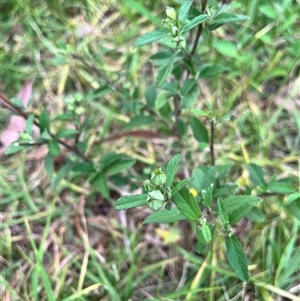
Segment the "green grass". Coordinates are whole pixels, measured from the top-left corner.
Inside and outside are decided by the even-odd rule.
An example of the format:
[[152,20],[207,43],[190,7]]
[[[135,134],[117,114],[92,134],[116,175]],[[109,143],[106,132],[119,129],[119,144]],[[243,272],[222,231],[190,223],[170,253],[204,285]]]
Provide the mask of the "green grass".
[[[99,204],[105,204],[96,184],[91,184],[88,177],[69,171],[54,190],[50,190],[56,178],[50,178],[43,167],[44,161],[43,148],[37,148],[1,159],[0,188],[1,198],[0,251],[1,255],[0,294],[3,300],[55,300],[59,301],[80,300],[137,300],[241,300],[249,295],[256,300],[274,300],[279,296],[292,300],[291,295],[299,296],[299,221],[285,209],[285,196],[265,196],[260,208],[266,217],[263,222],[251,222],[237,229],[249,260],[251,278],[246,285],[237,280],[226,262],[224,243],[216,240],[210,247],[214,252],[206,258],[197,255],[191,250],[192,230],[187,224],[180,224],[180,242],[164,244],[154,228],[164,228],[160,225],[141,225],[149,210],[129,211],[126,223],[112,207],[108,207],[108,215],[99,212]],[[111,177],[110,204],[118,197],[117,186],[128,192],[138,188],[153,165],[165,164],[173,154],[186,150],[185,164],[188,170],[209,160],[208,154],[199,150],[191,137],[176,144],[168,127],[170,119],[154,111],[155,126],[164,137],[160,140],[130,137],[104,142],[100,140],[119,133],[131,118],[144,112],[146,90],[153,82],[157,70],[148,62],[148,57],[156,52],[157,46],[132,49],[133,43],[138,36],[160,25],[164,7],[180,1],[67,1],[19,1],[4,1],[1,5],[2,28],[0,82],[3,93],[9,97],[15,96],[21,90],[25,80],[35,79],[31,106],[37,113],[45,109],[53,117],[63,112],[66,96],[78,93],[84,96],[83,102],[89,116],[93,118],[92,126],[86,129],[83,136],[88,145],[86,154],[98,162],[104,154],[113,151],[126,154],[138,162],[128,173]],[[298,1],[249,1],[232,1],[231,8],[250,17],[244,24],[226,26],[204,42],[200,50],[202,56],[207,60],[230,66],[231,71],[211,80],[201,82],[201,96],[198,107],[202,108],[204,100],[210,101],[220,114],[231,114],[231,119],[217,126],[215,142],[217,164],[233,162],[235,166],[228,182],[241,177],[247,181],[246,163],[253,162],[266,168],[268,178],[291,176],[295,187],[299,181],[298,159],[300,143],[299,115],[296,110],[287,111],[278,104],[279,91],[299,76],[300,42],[298,33],[300,9]],[[188,121],[191,117],[189,112],[183,112],[182,118]],[[55,129],[63,128],[67,124],[55,122]],[[293,96],[285,94],[283,98],[292,102]],[[6,122],[1,120],[1,131]],[[142,129],[154,129],[151,125]]]

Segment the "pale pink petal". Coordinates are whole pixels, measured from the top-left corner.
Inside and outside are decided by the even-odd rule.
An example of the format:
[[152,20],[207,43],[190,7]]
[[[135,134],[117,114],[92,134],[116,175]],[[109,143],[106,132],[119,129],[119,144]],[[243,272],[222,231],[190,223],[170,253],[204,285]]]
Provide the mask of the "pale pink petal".
[[18,95],[17,97],[21,99],[23,104],[26,109],[28,105],[28,103],[32,94],[32,89],[33,81],[31,80],[27,80],[29,81],[26,81],[22,90]]
[[0,148],[0,155],[2,155],[12,142],[16,141],[19,137],[19,133],[25,131],[26,124],[26,120],[22,117],[18,116],[12,116],[8,125],[6,129],[2,132],[0,140],[2,144]]

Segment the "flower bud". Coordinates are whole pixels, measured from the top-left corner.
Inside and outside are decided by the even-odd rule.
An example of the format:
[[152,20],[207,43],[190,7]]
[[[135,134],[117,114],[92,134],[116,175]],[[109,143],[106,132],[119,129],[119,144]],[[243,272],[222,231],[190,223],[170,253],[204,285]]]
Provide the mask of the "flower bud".
[[176,20],[176,12],[174,8],[172,7],[166,7],[166,13],[167,17],[173,20]]

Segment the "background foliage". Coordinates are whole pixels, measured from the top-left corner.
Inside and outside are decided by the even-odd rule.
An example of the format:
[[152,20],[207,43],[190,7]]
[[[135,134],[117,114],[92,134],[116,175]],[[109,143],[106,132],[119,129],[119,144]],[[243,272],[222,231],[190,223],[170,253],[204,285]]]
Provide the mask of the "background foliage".
[[[206,62],[214,64],[223,72],[219,75],[209,73],[209,68],[202,70],[205,75],[199,82],[199,95],[193,109],[206,111],[205,102],[209,103],[223,120],[215,129],[215,164],[233,164],[226,183],[236,183],[244,194],[254,190],[263,197],[259,212],[254,212],[234,229],[244,248],[249,261],[250,279],[246,284],[237,280],[226,261],[224,241],[213,241],[209,257],[195,255],[193,230],[188,223],[181,222],[177,225],[141,224],[150,212],[146,209],[117,213],[113,208],[116,199],[122,195],[137,192],[154,167],[164,166],[174,154],[183,153],[178,178],[185,178],[196,166],[210,164],[209,152],[196,142],[189,126],[193,115],[189,109],[183,112],[177,128],[173,129],[172,104],[166,100],[166,91],[154,88],[158,68],[149,57],[161,49],[159,44],[133,49],[133,44],[140,35],[161,26],[166,6],[179,7],[182,1],[41,1],[1,1],[1,91],[16,104],[23,105],[14,97],[34,79],[28,110],[37,115],[44,128],[43,137],[49,141],[48,146],[38,145],[1,159],[1,296],[6,300],[227,300],[234,298],[244,300],[298,300],[299,251],[298,208],[288,195],[299,187],[298,157],[300,144],[299,93],[299,1],[232,1],[224,10],[250,16],[248,20],[223,26],[201,42],[200,57]],[[292,187],[290,191],[277,191],[264,189],[264,183],[287,178]],[[1,108],[1,130],[7,129],[10,112]],[[75,153],[58,142],[67,138],[77,141]],[[182,134],[179,140],[174,133],[177,129]],[[208,7],[218,2],[209,0]]]

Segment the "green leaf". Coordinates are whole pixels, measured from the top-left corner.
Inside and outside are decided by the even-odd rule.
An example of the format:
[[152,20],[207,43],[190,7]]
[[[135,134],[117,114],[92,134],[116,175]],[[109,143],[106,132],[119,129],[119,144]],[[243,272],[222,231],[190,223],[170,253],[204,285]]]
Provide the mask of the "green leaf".
[[48,132],[50,132],[50,121],[48,113],[44,110],[43,110],[39,116],[39,123],[40,133],[42,133],[46,130]]
[[57,133],[55,137],[58,139],[65,138],[74,138],[78,132],[77,130],[71,129],[63,129]]
[[192,107],[192,106],[196,101],[199,95],[199,87],[197,82],[193,79],[188,79],[184,81],[182,86],[181,89],[181,106],[188,109]]
[[[214,227],[206,225],[201,226],[203,227],[197,227],[196,231],[196,235],[197,243],[199,243],[204,246],[211,242],[212,234],[213,230],[214,232]],[[204,226],[204,231],[203,229]],[[199,246],[200,248],[200,245]],[[197,246],[196,247],[197,249]],[[203,252],[203,249],[202,250]]]
[[132,159],[126,158],[122,158],[115,162],[111,165],[103,170],[106,175],[114,175],[124,171],[128,169],[135,164],[136,161]]
[[298,199],[294,199],[291,203],[290,201],[286,206],[290,212],[291,213],[300,221],[300,198],[296,198]]
[[169,34],[168,30],[163,29],[160,29],[149,32],[141,36],[135,41],[134,46],[135,47],[141,46],[143,45],[150,44],[159,40],[165,37]]
[[206,117],[209,116],[209,113],[205,111],[197,109],[193,109],[190,111],[194,114],[195,114]]
[[298,200],[299,198],[300,200],[300,193],[293,193],[290,195],[289,196],[286,201],[285,204],[288,205]]
[[51,185],[52,192],[53,190],[54,192],[57,188],[59,183],[74,167],[77,163],[71,162],[69,162],[66,164],[61,168],[53,179]]
[[212,203],[212,197],[213,187],[214,186],[210,185],[203,191],[202,190],[203,197],[204,195],[204,199],[203,201],[204,205],[208,208],[210,208]]
[[177,154],[170,160],[167,166],[167,172],[166,186],[172,188],[175,176],[181,156],[180,154]]
[[18,145],[20,144],[17,142],[12,142],[14,143],[11,143],[9,147],[4,151],[5,155],[9,155],[14,154],[20,151],[25,150],[29,147],[25,146]]
[[114,152],[108,152],[110,153],[106,153],[101,159],[100,162],[102,169],[104,169],[108,167],[119,160],[120,160],[121,156],[121,155]]
[[191,184],[190,186],[194,188],[196,191],[200,192],[202,190],[205,179],[205,173],[199,168],[195,168],[192,172],[192,178],[194,179]]
[[289,194],[295,192],[295,188],[294,187],[290,182],[284,181],[273,181],[267,184],[267,189],[273,192],[280,194]]
[[68,121],[73,119],[73,114],[70,112],[66,112],[68,113],[57,115],[54,119],[54,120],[63,121]]
[[219,197],[217,201],[218,207],[218,212],[222,222],[224,224],[229,222],[228,219],[228,214],[226,208],[222,199],[220,198]]
[[215,23],[222,24],[236,22],[244,21],[250,19],[247,16],[243,15],[228,13],[222,13],[218,15],[213,19],[214,24]]
[[141,127],[149,125],[154,123],[155,121],[155,119],[151,116],[142,115],[139,115],[135,116],[125,125],[124,130],[130,130],[134,128],[141,128]]
[[146,205],[148,196],[148,194],[140,194],[138,195],[130,195],[124,196],[118,199],[116,202],[115,208],[118,210],[123,210],[139,206],[143,206]]
[[187,184],[193,181],[193,178],[187,178],[177,184],[176,185],[172,190],[172,194],[171,194],[172,196]]
[[177,52],[175,52],[170,58],[166,65],[163,66],[158,70],[158,74],[156,78],[156,84],[159,88],[162,85],[169,74],[170,73],[173,62],[174,59],[177,54]]
[[174,54],[174,50],[164,50],[162,51],[161,51],[155,54],[150,57],[150,60],[163,60],[168,59]]
[[265,220],[265,216],[261,210],[257,207],[252,207],[251,209],[246,215],[247,218],[255,222],[260,223],[264,221]]
[[208,225],[203,225],[201,228],[201,230],[203,237],[207,244],[208,243],[211,241],[212,237],[210,229]]
[[182,23],[183,25],[185,21],[186,20],[191,6],[193,2],[193,0],[187,0],[186,2],[185,0],[179,9],[178,12],[178,18]]
[[79,171],[83,173],[90,173],[95,171],[94,164],[92,163],[83,162],[78,164],[74,167],[73,171],[74,170],[75,171]]
[[44,166],[47,172],[50,177],[53,175],[54,171],[54,157],[51,153],[50,151],[49,151],[45,158],[44,162]]
[[238,56],[236,43],[235,43],[231,41],[218,39],[214,39],[213,42],[213,47],[220,53],[225,56],[232,57],[230,58],[235,58]]
[[183,187],[180,191],[174,194],[173,199],[174,202],[178,208],[184,216],[191,221],[195,222],[196,221],[200,218],[201,214],[200,209],[196,201],[193,196],[187,188]]
[[204,22],[210,18],[209,16],[205,14],[202,14],[198,16],[193,19],[184,25],[182,29],[182,33],[183,33],[190,30],[196,26]]
[[97,185],[100,192],[102,196],[108,199],[109,197],[109,189],[107,185],[106,175],[103,173],[99,173],[95,181],[96,185]]
[[59,144],[56,140],[52,139],[48,141],[48,148],[52,155],[56,156],[60,154],[60,148]]
[[151,87],[150,85],[146,91],[145,95],[147,103],[148,106],[152,108],[154,107],[156,98],[157,96],[156,89],[155,85],[151,85]]
[[224,201],[224,204],[229,216],[229,221],[230,225],[233,225],[249,212],[253,206],[257,205],[261,200],[262,199],[255,196],[247,195],[241,195],[239,196],[231,196],[227,197]]
[[177,124],[177,129],[180,135],[180,137],[182,137],[186,135],[188,128],[187,123],[185,122],[181,119],[180,118]]
[[12,99],[11,97],[11,101],[14,106],[22,110],[23,111],[27,110],[26,109],[25,107],[22,99],[18,97],[13,97]]
[[207,144],[208,144],[208,133],[206,129],[199,120],[199,119],[193,116],[191,121],[191,125],[194,137],[198,142],[203,143],[203,142]]
[[153,213],[146,218],[143,223],[167,223],[165,224],[171,223],[182,220],[184,220],[187,218],[175,207],[174,207],[169,210],[163,209]]
[[246,281],[249,279],[247,261],[245,254],[240,243],[236,237],[232,235],[231,237],[227,237],[226,239],[227,257],[229,263],[236,275],[241,281]]
[[251,163],[247,165],[247,167],[251,181],[256,185],[261,185],[265,186],[266,184],[265,180],[264,179],[264,172],[261,167],[255,164]]
[[26,122],[26,133],[31,136],[32,136],[32,128],[34,124],[34,115],[32,114],[30,114],[27,119]]
[[197,68],[196,71],[199,72],[198,78],[209,78],[214,77],[219,74],[226,71],[229,71],[230,69],[229,67],[221,66],[223,65],[218,65],[207,63],[208,64],[204,64]]

